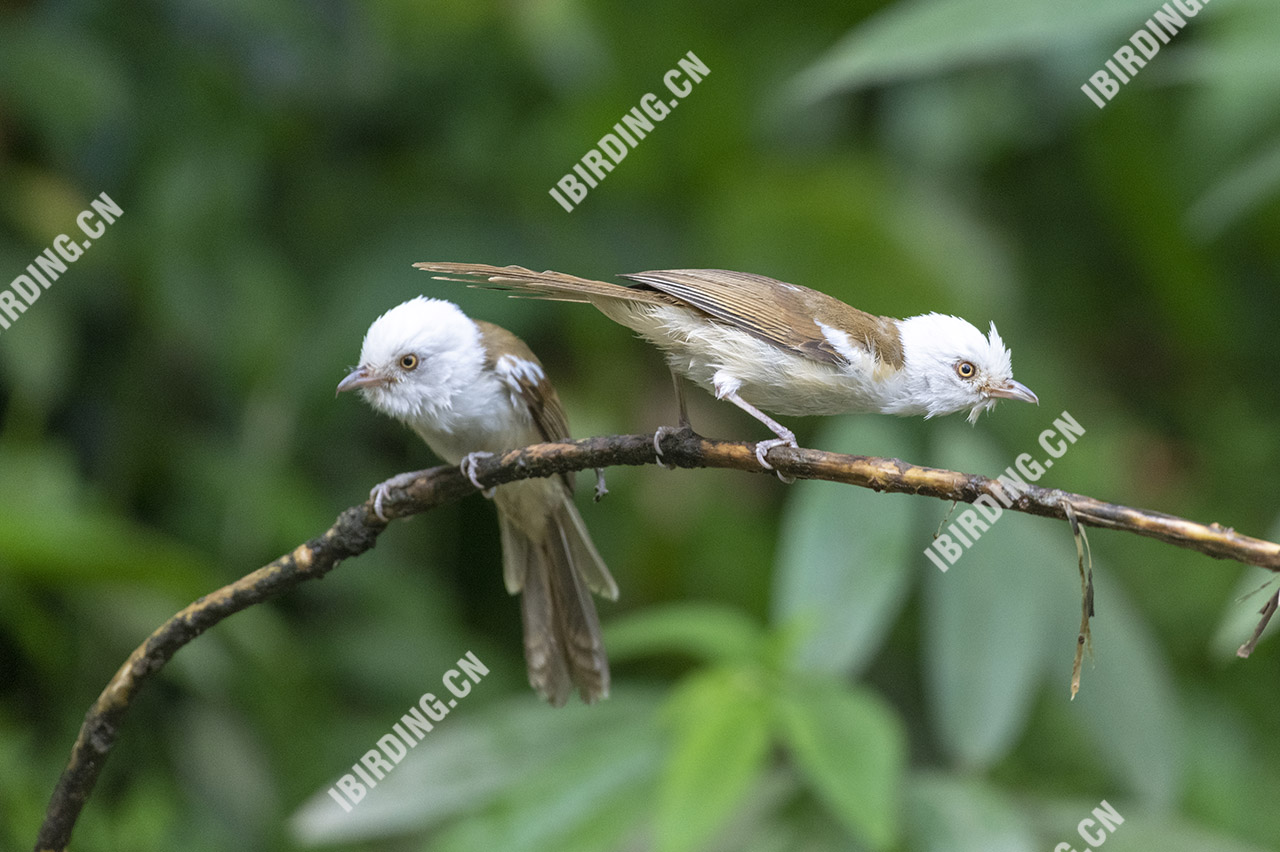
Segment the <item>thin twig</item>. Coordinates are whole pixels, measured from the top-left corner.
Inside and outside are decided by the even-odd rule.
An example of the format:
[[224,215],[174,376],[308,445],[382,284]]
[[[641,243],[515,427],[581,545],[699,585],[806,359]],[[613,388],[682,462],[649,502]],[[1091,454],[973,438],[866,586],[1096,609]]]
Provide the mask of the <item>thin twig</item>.
[[1251,638],[1241,645],[1237,652],[1237,656],[1243,658],[1249,657],[1255,648],[1262,634],[1280,605],[1280,590],[1270,596],[1260,611],[1260,619]]
[[[1094,617],[1094,593],[1091,552],[1086,534],[1078,519],[1070,502],[1064,499],[1062,506],[1069,522],[1077,550],[1079,571],[1081,583],[1081,623],[1077,639],[1070,686],[1070,696],[1072,701],[1079,692],[1083,658],[1087,650],[1092,655],[1090,620]],[[1088,557],[1088,567],[1086,570],[1086,553]]]
[[[200,599],[168,620],[134,651],[89,710],[49,804],[35,849],[65,851],[73,828],[118,735],[120,725],[136,693],[188,642],[230,615],[282,593],[305,580],[321,577],[343,561],[371,549],[385,527],[368,503],[345,510],[329,530],[253,573]],[[1071,506],[1081,525],[1136,533],[1213,556],[1280,571],[1280,545],[1244,536],[1215,524],[1206,525],[1159,513],[1103,502],[1087,496],[1030,486],[1015,496],[1010,510],[1036,515],[1065,519],[1064,501]],[[898,460],[828,453],[809,449],[777,448],[768,457],[776,470],[793,478],[835,481],[886,492],[908,493],[970,503],[985,493],[999,498],[999,484],[987,477],[913,465]],[[626,435],[536,445],[481,460],[476,465],[477,478],[486,488],[516,480],[593,468],[654,464],[652,435]],[[666,465],[687,468],[722,468],[761,473],[752,443],[710,441],[686,431],[669,434],[662,443]],[[397,518],[424,512],[475,491],[456,467],[438,467],[421,472],[405,489],[392,492],[382,506],[388,518]]]

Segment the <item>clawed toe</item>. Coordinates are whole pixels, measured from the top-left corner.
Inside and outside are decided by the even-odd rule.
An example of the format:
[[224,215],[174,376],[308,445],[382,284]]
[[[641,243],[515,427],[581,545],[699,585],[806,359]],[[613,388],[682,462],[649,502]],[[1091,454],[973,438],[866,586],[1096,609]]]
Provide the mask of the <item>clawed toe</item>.
[[396,489],[402,490],[414,482],[421,472],[408,472],[393,477],[377,485],[371,490],[370,495],[374,505],[374,513],[384,523],[390,520],[385,513],[384,506],[391,497],[391,490]]
[[653,445],[656,457],[656,464],[665,469],[674,469],[674,465],[665,464],[662,459],[664,455],[661,448],[661,442],[670,435],[694,434],[691,426],[685,422],[678,426],[661,426],[654,432]]
[[374,511],[376,516],[385,523],[388,519],[383,512],[383,502],[386,496],[385,482],[377,486],[371,490],[370,496],[374,503]]
[[661,448],[661,443],[664,438],[679,431],[676,427],[666,426],[659,426],[655,432],[653,438],[653,443],[656,459],[656,464],[663,469],[673,469],[673,466],[663,463],[663,452]]
[[767,461],[767,455],[774,447],[786,447],[795,448],[799,446],[793,436],[792,438],[776,438],[758,442],[755,448],[755,454],[758,461],[764,469],[773,471],[784,484],[791,484],[795,482],[795,478],[783,474],[775,470],[774,466]]
[[478,480],[476,474],[476,466],[480,460],[494,457],[493,453],[482,451],[476,451],[467,455],[460,464],[460,470],[484,497],[492,499],[496,486],[486,489]]

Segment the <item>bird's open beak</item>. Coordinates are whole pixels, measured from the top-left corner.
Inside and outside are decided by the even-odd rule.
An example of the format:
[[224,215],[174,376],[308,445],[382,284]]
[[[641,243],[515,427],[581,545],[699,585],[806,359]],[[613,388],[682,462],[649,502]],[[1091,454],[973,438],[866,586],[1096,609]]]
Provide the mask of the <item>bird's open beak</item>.
[[1003,387],[992,388],[987,391],[987,395],[991,397],[1015,400],[1038,404],[1038,397],[1027,387],[1018,381],[1010,379]]
[[387,380],[365,366],[360,366],[354,370],[339,383],[336,389],[335,395],[348,391],[387,384]]

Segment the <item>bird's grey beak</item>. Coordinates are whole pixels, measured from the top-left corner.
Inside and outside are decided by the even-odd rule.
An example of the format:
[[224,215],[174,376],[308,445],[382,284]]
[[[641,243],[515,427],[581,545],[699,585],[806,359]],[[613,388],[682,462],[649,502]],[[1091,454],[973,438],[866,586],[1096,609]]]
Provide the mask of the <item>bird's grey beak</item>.
[[1005,386],[989,389],[986,395],[993,397],[1021,401],[1038,404],[1038,397],[1027,387],[1018,381],[1010,379]]
[[348,391],[387,384],[386,379],[365,366],[360,366],[354,370],[339,383],[336,389],[335,395]]

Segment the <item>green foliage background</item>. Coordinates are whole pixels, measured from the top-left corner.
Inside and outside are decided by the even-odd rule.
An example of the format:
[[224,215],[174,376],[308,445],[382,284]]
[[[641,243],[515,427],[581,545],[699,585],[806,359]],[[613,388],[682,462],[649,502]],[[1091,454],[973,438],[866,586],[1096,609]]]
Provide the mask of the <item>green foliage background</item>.
[[[512,263],[597,277],[641,269],[712,266],[759,272],[824,290],[867,310],[900,317],[935,309],[998,325],[1040,407],[1005,404],[978,424],[857,417],[795,422],[803,444],[997,474],[1065,409],[1088,431],[1041,483],[1276,536],[1280,184],[1280,7],[1269,0],[1214,0],[1102,111],[1079,88],[1156,8],[1155,0],[923,0],[875,3],[608,4],[599,0],[59,3],[0,3],[0,284],[15,277],[104,190],[125,214],[0,340],[0,847],[28,848],[85,709],[131,649],[169,613],[315,535],[385,476],[433,463],[416,438],[334,390],[373,317],[416,293],[444,296],[521,334],[548,365],[580,435],[650,430],[675,416],[660,358],[621,329],[582,306],[520,302],[436,282],[409,267],[420,259]],[[75,837],[78,850],[371,849],[771,849],[1030,850],[1081,842],[1074,827],[1104,798],[1125,817],[1107,850],[1272,850],[1280,833],[1280,651],[1271,641],[1237,661],[1266,574],[1123,534],[1095,533],[1096,653],[1077,701],[1066,700],[1079,603],[1073,543],[1064,523],[1006,516],[944,576],[920,555],[948,508],[936,501],[725,472],[611,471],[611,496],[583,512],[624,593],[604,606],[616,694],[597,708],[540,706],[524,683],[516,603],[502,591],[492,507],[479,497],[388,529],[376,550],[310,587],[237,616],[188,646],[134,707]],[[349,816],[323,793],[468,649],[493,673]],[[575,211],[566,214],[546,191],[690,49],[712,72]],[[693,421],[704,435],[754,438],[758,425],[697,393]]]

